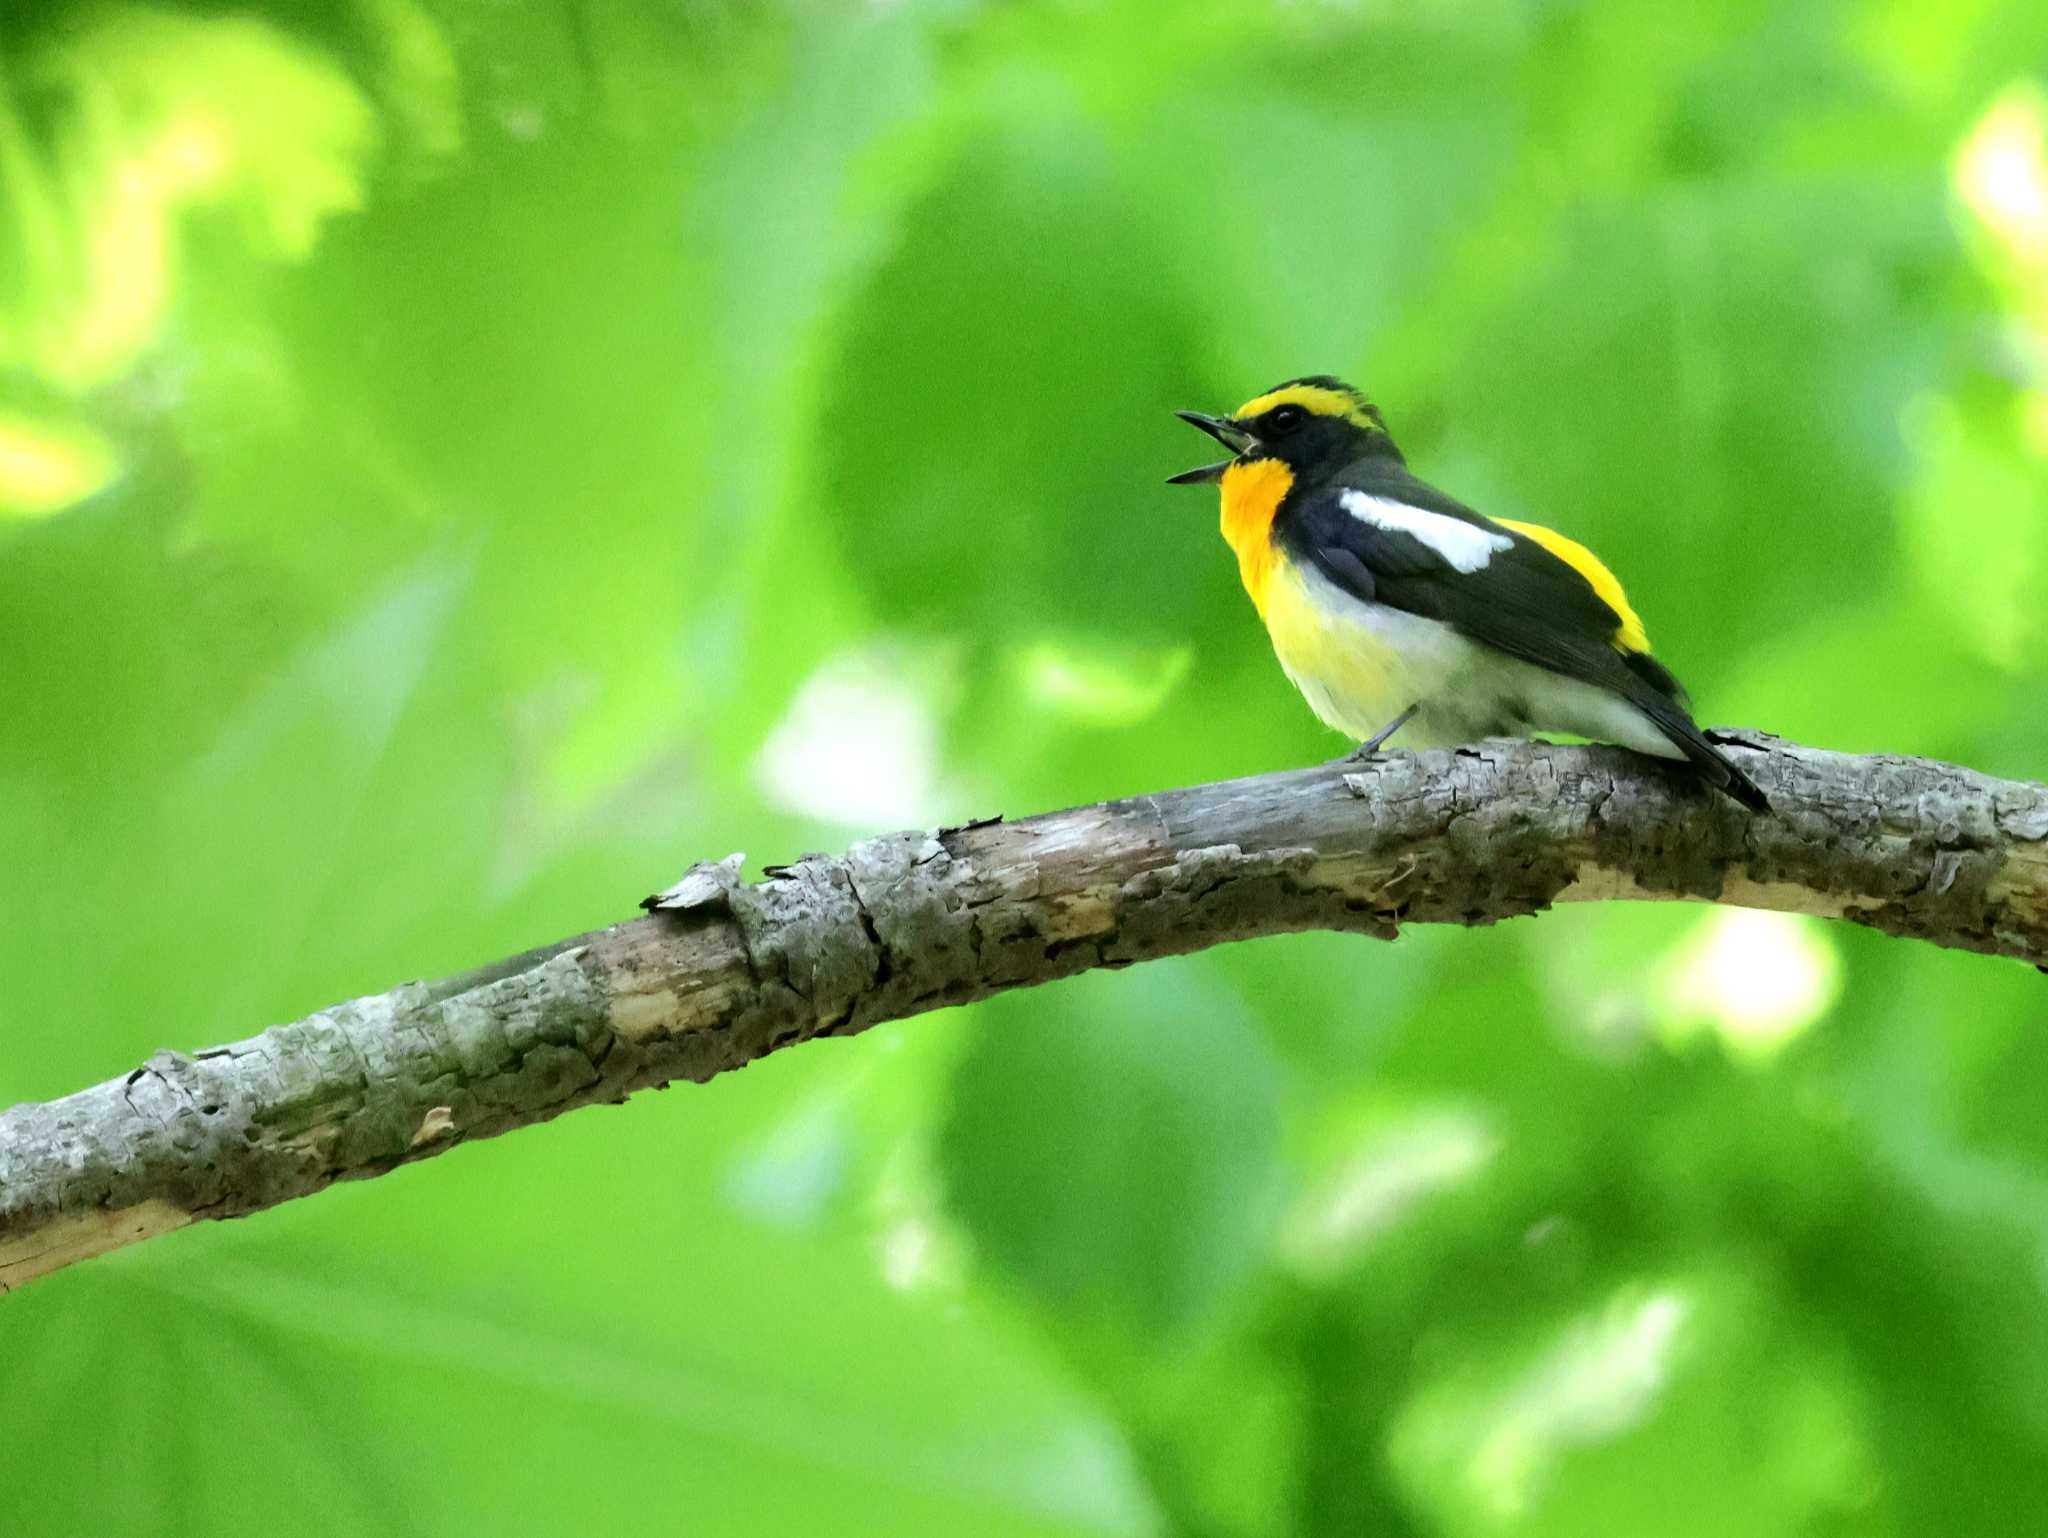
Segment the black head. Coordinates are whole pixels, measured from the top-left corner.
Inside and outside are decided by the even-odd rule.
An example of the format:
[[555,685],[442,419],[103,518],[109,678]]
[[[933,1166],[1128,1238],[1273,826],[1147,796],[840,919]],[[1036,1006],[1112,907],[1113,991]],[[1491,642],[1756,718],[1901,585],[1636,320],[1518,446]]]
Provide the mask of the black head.
[[1295,469],[1298,477],[1322,467],[1336,468],[1373,453],[1399,456],[1379,412],[1360,392],[1330,375],[1313,375],[1291,380],[1245,403],[1226,419],[1184,411],[1177,414],[1231,450],[1235,458],[1168,478],[1171,485],[1217,481],[1231,464],[1258,459],[1280,459]]

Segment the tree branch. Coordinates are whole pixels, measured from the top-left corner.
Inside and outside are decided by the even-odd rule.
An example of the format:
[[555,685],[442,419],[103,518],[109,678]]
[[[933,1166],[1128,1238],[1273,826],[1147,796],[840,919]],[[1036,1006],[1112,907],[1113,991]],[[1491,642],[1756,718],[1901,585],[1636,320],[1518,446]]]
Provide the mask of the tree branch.
[[888,835],[739,881],[739,858],[697,867],[643,916],[435,984],[410,984],[189,1056],[165,1050],[132,1072],[64,1098],[0,1113],[0,1291],[95,1254],[202,1219],[234,1217],[677,1078],[703,1081],[788,1045],[1072,975],[1270,934],[1327,928],[1391,938],[1403,922],[1489,923],[1572,900],[1683,898],[1843,918],[1900,936],[2048,965],[2048,789],[1920,759],[1848,756],[1737,734],[1725,739],[1773,800],[1776,814],[1757,818],[1661,764],[1612,749],[1501,742],[1212,784],[1004,822]]

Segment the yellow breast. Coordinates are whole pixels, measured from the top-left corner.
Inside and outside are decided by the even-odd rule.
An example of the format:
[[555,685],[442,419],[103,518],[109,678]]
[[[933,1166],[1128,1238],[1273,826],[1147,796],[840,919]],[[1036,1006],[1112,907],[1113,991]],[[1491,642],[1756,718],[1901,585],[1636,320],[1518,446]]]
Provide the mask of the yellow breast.
[[1442,683],[1450,660],[1440,654],[1449,632],[1443,627],[1401,613],[1362,604],[1332,607],[1329,589],[1320,587],[1281,556],[1267,570],[1262,611],[1278,661],[1324,723],[1358,738],[1368,737],[1409,704]]

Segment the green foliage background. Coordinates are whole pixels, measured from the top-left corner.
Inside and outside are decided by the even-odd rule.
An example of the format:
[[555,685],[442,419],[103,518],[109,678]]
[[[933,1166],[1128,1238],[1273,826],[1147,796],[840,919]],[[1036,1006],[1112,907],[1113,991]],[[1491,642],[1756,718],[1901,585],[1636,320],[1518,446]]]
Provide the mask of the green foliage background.
[[[0,1102],[58,1095],[136,1063],[612,920],[699,856],[785,857],[886,827],[1032,810],[1315,760],[1336,750],[1278,675],[1200,494],[1159,484],[1202,451],[1170,408],[1225,409],[1283,376],[1330,369],[1368,385],[1422,473],[1496,513],[1556,523],[1611,559],[1706,718],[2036,777],[2047,762],[2048,12],[2035,0],[1025,3],[723,4],[685,0],[280,0],[266,7],[15,4],[0,39]],[[2030,970],[1790,920],[1621,907],[1381,944],[1305,936],[1082,981],[805,1050],[60,1274],[0,1303],[0,1530],[11,1534],[667,1531],[714,1534],[1910,1535],[2031,1531],[2048,1505],[2048,987]]]

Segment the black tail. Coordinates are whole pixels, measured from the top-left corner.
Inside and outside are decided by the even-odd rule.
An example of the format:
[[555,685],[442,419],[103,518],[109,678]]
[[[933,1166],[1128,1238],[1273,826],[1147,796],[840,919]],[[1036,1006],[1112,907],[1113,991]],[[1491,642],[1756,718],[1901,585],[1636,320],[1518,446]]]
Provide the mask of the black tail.
[[1768,812],[1772,809],[1766,796],[1750,777],[1710,741],[1682,707],[1671,699],[1639,699],[1637,703],[1671,742],[1680,749],[1704,779],[1753,811]]
[[1755,812],[1770,812],[1770,803],[1762,791],[1747,775],[1710,742],[1690,716],[1686,690],[1670,672],[1647,653],[1631,652],[1622,657],[1638,686],[1624,692],[1686,757],[1707,781]]

